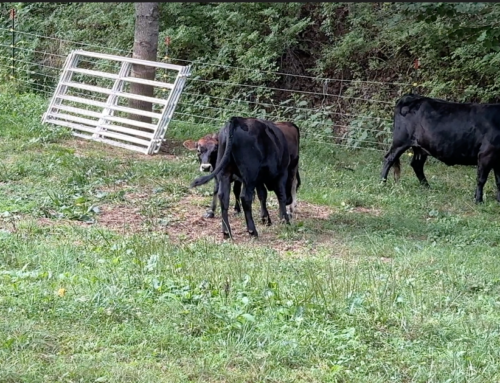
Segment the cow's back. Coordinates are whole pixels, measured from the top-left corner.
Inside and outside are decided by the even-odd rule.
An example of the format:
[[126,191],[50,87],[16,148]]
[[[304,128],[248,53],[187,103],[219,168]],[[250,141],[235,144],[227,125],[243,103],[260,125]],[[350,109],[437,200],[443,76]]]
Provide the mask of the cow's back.
[[484,104],[458,103],[418,96],[409,95],[402,98],[398,101],[395,109],[393,137],[395,141],[403,141],[409,138],[412,146],[419,147],[437,159],[449,165],[476,165],[477,157],[481,147],[486,140],[500,150],[500,104]]
[[275,178],[287,170],[289,162],[289,154],[285,136],[283,132],[279,129],[270,121],[251,118],[237,118],[238,127],[234,132],[232,155],[234,162],[240,173],[245,171],[246,168],[253,168],[255,172],[259,174],[259,181],[269,184],[272,190],[272,184]]

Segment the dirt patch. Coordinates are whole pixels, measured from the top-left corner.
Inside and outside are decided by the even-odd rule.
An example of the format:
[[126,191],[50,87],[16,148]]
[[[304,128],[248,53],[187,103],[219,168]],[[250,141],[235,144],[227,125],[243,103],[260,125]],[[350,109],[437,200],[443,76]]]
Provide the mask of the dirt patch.
[[127,234],[141,232],[147,230],[144,217],[140,212],[140,208],[124,204],[120,204],[118,205],[105,205],[100,207],[100,213],[96,218],[96,225],[118,232],[122,234]]
[[148,160],[152,161],[159,160],[170,159],[168,160],[178,159],[181,154],[185,151],[182,145],[182,141],[174,140],[165,140],[162,144],[158,153],[153,155],[144,154],[127,149],[100,142],[82,138],[74,137],[66,142],[65,146],[74,150],[75,156],[80,156],[84,157],[94,150],[116,159],[117,158],[127,159]]
[[[95,222],[87,223],[73,220],[41,218],[36,221],[39,225],[45,227],[69,226],[88,227],[100,227],[125,235],[156,232],[166,235],[171,242],[178,244],[184,244],[202,240],[212,243],[220,244],[225,241],[222,237],[220,211],[217,207],[215,218],[204,218],[212,197],[200,195],[197,191],[190,191],[188,195],[163,207],[159,207],[152,212],[146,208],[153,204],[150,193],[129,192],[124,195],[123,201],[99,204],[99,213],[95,215]],[[322,249],[330,249],[333,255],[340,255],[343,244],[337,239],[329,217],[338,211],[330,207],[313,204],[300,200],[290,227],[280,223],[278,217],[278,204],[273,194],[268,197],[268,207],[272,222],[272,226],[266,226],[260,222],[259,204],[257,200],[253,203],[253,215],[260,237],[255,238],[248,235],[243,213],[235,215],[231,207],[230,220],[234,243],[248,247],[265,247],[287,256],[302,256],[313,254]],[[0,230],[17,231],[17,222],[27,217],[17,217],[13,220],[0,220]],[[370,209],[364,209],[359,213],[378,214]]]
[[[290,233],[286,232],[278,217],[278,208],[277,203],[270,199],[268,204],[272,225],[266,226],[260,222],[259,203],[253,203],[253,215],[259,234],[259,238],[254,238],[248,235],[243,213],[236,215],[231,211],[229,219],[233,235],[233,239],[236,243],[254,246],[262,246],[272,248],[280,252],[295,252],[305,249],[317,248],[319,236],[315,236],[313,242],[313,235],[294,230]],[[179,202],[171,210],[171,214],[176,218],[164,229],[173,242],[189,242],[198,240],[203,238],[214,243],[220,243],[224,241],[221,230],[222,226],[219,209],[217,210],[215,218],[203,218],[204,214],[210,201],[191,194]],[[294,222],[303,222],[307,220],[326,220],[331,212],[329,208],[310,204],[306,202],[301,202],[293,218]]]
[[[162,210],[162,217],[147,217],[141,214],[141,199],[146,198],[146,194],[125,195],[126,202],[119,204],[112,204],[100,206],[100,213],[96,217],[96,225],[125,234],[154,231],[166,234],[173,243],[184,244],[202,239],[214,243],[220,243],[224,241],[221,231],[221,220],[218,208],[215,218],[207,218],[203,217],[211,201],[211,197],[201,196],[193,192]],[[259,234],[259,238],[254,238],[248,235],[243,214],[236,215],[231,211],[230,220],[234,242],[248,246],[260,246],[271,248],[281,253],[294,254],[315,251],[319,248],[334,241],[331,233],[325,233],[322,229],[311,231],[311,227],[322,228],[321,222],[328,219],[333,209],[324,206],[320,206],[301,201],[293,218],[294,228],[290,229],[279,223],[278,214],[278,205],[274,198],[268,198],[268,207],[272,222],[272,226],[266,226],[260,223],[259,205],[257,200],[253,205],[253,214]]]
[[[125,235],[155,232],[165,234],[172,243],[184,244],[202,240],[217,244],[226,241],[222,238],[220,211],[217,209],[215,218],[203,218],[212,197],[200,195],[198,191],[190,191],[189,194],[174,202],[149,213],[145,207],[152,204],[151,193],[125,193],[123,201],[115,203],[111,202],[99,205],[99,212],[95,217],[95,223],[88,223],[71,220],[41,218],[36,221],[43,227],[51,227],[65,225],[84,227],[101,227]],[[248,247],[265,247],[287,256],[302,256],[315,253],[321,249],[331,249],[333,255],[339,255],[343,246],[342,242],[336,239],[335,232],[331,227],[330,216],[338,211],[330,207],[312,204],[305,201],[300,201],[291,226],[280,224],[278,217],[278,204],[273,194],[268,197],[268,207],[272,222],[272,226],[266,226],[260,222],[259,204],[257,200],[253,203],[253,215],[260,237],[255,238],[248,235],[243,214],[235,215],[231,210],[230,219],[234,243]],[[0,219],[0,229],[15,231],[17,224]],[[377,211],[362,208],[355,210],[360,213],[374,214],[379,215]],[[15,221],[21,220],[25,217],[17,217]]]

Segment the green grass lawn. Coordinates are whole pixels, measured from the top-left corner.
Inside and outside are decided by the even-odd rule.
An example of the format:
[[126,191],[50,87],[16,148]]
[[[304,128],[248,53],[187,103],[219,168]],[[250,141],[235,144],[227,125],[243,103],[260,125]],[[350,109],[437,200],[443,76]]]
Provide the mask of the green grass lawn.
[[[425,169],[431,188],[420,187],[405,154],[400,182],[395,184],[391,176],[386,185],[381,185],[379,178],[384,153],[372,150],[346,150],[332,144],[303,141],[300,167],[303,184],[299,191],[299,212],[291,225],[258,226],[261,237],[252,241],[240,230],[233,241],[221,241],[219,211],[215,220],[199,220],[210,200],[211,184],[192,190],[187,186],[199,174],[195,155],[181,148],[182,139],[199,137],[214,128],[172,123],[168,129],[169,155],[148,156],[75,138],[63,130],[39,124],[47,103],[35,96],[0,96],[0,382],[383,382],[500,382],[500,267],[499,263],[500,223],[492,173],[485,187],[485,204],[474,205],[475,167],[449,167],[431,159]],[[243,217],[231,217],[231,224],[243,229]],[[273,195],[269,201],[274,215],[277,209]]]

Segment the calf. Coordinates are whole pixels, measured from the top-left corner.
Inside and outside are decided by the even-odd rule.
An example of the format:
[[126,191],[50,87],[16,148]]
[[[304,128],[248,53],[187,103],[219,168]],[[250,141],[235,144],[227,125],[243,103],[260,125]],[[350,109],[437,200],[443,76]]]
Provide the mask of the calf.
[[289,166],[291,161],[285,134],[270,121],[252,118],[232,117],[219,132],[219,144],[215,169],[211,174],[197,178],[192,182],[191,187],[196,187],[204,184],[216,177],[219,184],[218,194],[221,206],[222,226],[222,231],[225,238],[232,237],[231,230],[228,219],[229,192],[231,180],[234,174],[243,184],[241,202],[249,234],[257,237],[258,233],[253,220],[251,206],[255,189],[257,189],[261,203],[265,208],[265,196],[260,194],[266,189],[275,192],[279,205],[280,218],[289,224],[289,217],[285,206],[293,202],[291,187],[292,183],[289,179]]
[[[196,150],[200,164],[200,172],[211,172],[216,166],[218,143],[218,133],[214,133],[212,134],[208,134],[196,141],[190,140],[183,141],[183,146],[189,150],[193,151]],[[234,209],[237,214],[241,212],[240,200],[241,186],[241,182],[235,179],[233,187],[233,191],[235,198],[235,202]],[[214,185],[212,201],[209,209],[204,216],[206,218],[213,218],[216,207],[217,201],[218,183],[216,178]]]
[[405,151],[411,147],[414,153],[410,164],[421,184],[428,186],[428,182],[424,174],[423,168],[428,155],[432,156],[450,166],[455,165],[477,165],[477,185],[475,193],[475,203],[483,202],[483,188],[489,173],[493,168],[497,186],[497,200],[500,201],[500,104],[485,104],[459,103],[410,94],[400,98],[395,106],[392,145],[385,157],[381,175],[382,180],[386,181],[390,168],[394,166],[396,180],[399,176],[400,168],[399,158]]
[[[289,175],[289,182],[291,182],[291,189],[292,203],[287,206],[287,211],[291,219],[297,205],[297,198],[296,194],[301,182],[298,168],[299,160],[300,133],[298,127],[294,124],[290,122],[276,122],[275,125],[284,133],[288,146],[290,156]],[[213,133],[205,136],[196,141],[190,140],[186,140],[183,144],[188,150],[197,151],[198,157],[200,164],[200,171],[211,171],[215,168],[216,164],[218,144],[218,133]],[[257,189],[258,194],[264,201],[264,206],[261,199],[261,218],[263,223],[272,224],[265,203],[267,196],[267,192],[264,187],[264,190]],[[213,218],[217,203],[218,182],[216,177],[214,187],[213,196],[210,208],[204,216],[207,218]],[[238,214],[241,210],[240,204],[241,182],[234,179],[233,192],[236,199],[234,209]]]

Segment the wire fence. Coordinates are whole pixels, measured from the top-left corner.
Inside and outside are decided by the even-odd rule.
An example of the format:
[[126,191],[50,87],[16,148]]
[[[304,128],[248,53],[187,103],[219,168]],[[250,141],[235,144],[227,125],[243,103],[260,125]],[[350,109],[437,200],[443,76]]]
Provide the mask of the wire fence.
[[[162,61],[183,65],[191,65],[192,69],[173,117],[173,122],[200,125],[200,136],[209,130],[216,131],[233,115],[258,117],[276,121],[291,120],[300,127],[304,140],[329,145],[385,151],[390,141],[392,128],[392,112],[397,98],[411,89],[411,84],[406,83],[352,80],[316,77],[277,72],[264,72],[253,69],[163,57]],[[73,50],[78,49],[130,57],[133,52],[18,31],[13,28],[0,28],[0,75],[6,80],[14,80],[22,89],[39,93],[50,99],[57,85],[62,67],[68,54]],[[244,79],[255,78],[261,81],[248,81],[222,80],[228,77],[232,79]],[[262,85],[262,78],[266,79],[266,85]]]

